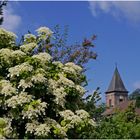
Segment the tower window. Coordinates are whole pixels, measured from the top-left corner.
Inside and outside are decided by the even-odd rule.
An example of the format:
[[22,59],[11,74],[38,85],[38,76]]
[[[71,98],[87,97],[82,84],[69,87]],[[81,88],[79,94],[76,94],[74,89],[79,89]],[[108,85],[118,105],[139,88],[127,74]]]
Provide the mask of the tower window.
[[123,96],[120,96],[119,99],[120,102],[124,101],[123,100]]
[[112,101],[113,100],[109,99],[109,107],[112,107]]

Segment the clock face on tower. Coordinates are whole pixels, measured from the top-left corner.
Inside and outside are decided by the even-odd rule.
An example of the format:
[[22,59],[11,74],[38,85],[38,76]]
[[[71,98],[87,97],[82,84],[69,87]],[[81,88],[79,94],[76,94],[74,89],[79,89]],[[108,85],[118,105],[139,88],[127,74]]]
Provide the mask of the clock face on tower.
[[123,101],[123,96],[121,95],[120,94],[119,99],[120,102]]

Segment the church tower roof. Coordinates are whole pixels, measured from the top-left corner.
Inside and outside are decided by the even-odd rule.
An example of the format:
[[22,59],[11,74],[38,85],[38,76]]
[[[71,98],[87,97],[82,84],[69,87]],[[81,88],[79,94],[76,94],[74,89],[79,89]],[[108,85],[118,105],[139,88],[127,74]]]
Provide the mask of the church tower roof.
[[117,68],[118,67],[116,67],[111,81],[107,91],[106,90],[106,94],[109,93],[113,92],[117,92],[128,93],[128,92],[125,87],[122,80]]

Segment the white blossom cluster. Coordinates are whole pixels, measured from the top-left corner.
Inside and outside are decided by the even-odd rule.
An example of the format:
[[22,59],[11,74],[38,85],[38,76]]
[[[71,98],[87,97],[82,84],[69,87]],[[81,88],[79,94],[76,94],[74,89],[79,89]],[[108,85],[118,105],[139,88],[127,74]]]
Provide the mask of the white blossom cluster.
[[[69,62],[65,64],[65,67],[69,68],[69,69],[73,71],[74,70],[77,74],[78,73],[82,72],[82,68],[80,66],[73,64],[75,63]],[[73,69],[73,70],[72,70],[72,69]]]
[[20,59],[25,57],[27,55],[25,53],[20,50],[16,50],[14,51],[13,51],[11,55],[13,56],[11,57],[17,59],[15,60],[20,60]]
[[68,121],[69,123],[64,126],[69,129],[74,127],[74,125],[77,125],[84,121],[86,121],[84,122],[93,126],[95,126],[95,122],[91,119],[89,119],[89,115],[86,111],[82,110],[77,110],[75,114],[70,110],[64,110],[66,111],[61,111],[60,114],[64,119],[64,121]]
[[49,118],[46,118],[45,121],[45,123],[41,124],[40,123],[36,121],[32,121],[31,123],[27,123],[26,126],[26,133],[30,133],[36,135],[36,136],[40,136],[47,137],[48,135],[51,131],[52,128],[52,130],[56,130],[56,129],[60,131],[56,131],[55,135],[58,135],[63,138],[67,136],[65,127],[63,127],[53,119]]
[[24,92],[26,88],[30,88],[34,86],[31,81],[32,80],[25,79],[27,80],[21,79],[19,83],[18,89],[19,88],[21,87],[23,90]]
[[[14,43],[15,45],[15,40],[17,36],[13,33],[6,30],[2,28],[0,28],[0,44],[3,45],[1,44],[8,46],[6,45],[13,46]],[[2,47],[1,45],[0,48]],[[3,47],[5,47],[4,45]]]
[[79,124],[79,123],[83,121],[79,116],[74,114],[71,110],[64,110],[66,111],[61,111],[60,114],[62,118],[63,116],[64,120],[62,121],[69,122],[65,124],[65,127],[68,129],[74,128],[74,126]]
[[38,125],[40,124],[38,122],[33,120],[31,123],[27,123],[26,126],[26,133],[28,133],[28,132],[32,134],[33,133],[34,133],[37,126]]
[[55,61],[51,63],[59,67],[60,68],[62,68],[64,65],[59,61]]
[[50,126],[49,128],[47,124],[41,124],[37,126],[35,130],[35,133],[33,133],[37,136],[41,136],[45,137],[49,135],[48,134],[52,131],[50,131]]
[[0,83],[0,94],[3,94],[5,96],[11,96],[15,94],[16,94],[16,88],[12,86],[12,83],[11,85],[10,81],[5,80],[1,80]]
[[90,116],[85,110],[81,109],[82,110],[77,110],[76,113],[81,119],[85,119],[90,117]]
[[12,58],[11,54],[13,51],[9,49],[5,48],[1,49],[0,50],[0,59],[1,65],[5,65],[5,63],[10,65],[11,61],[11,56]]
[[45,110],[47,107],[47,103],[45,102],[41,102],[41,100],[39,99],[36,101],[34,101],[29,104],[22,112],[23,118],[33,119],[38,117],[38,116],[43,114],[44,116],[45,114]]
[[39,73],[43,75],[44,77],[46,73],[46,71],[42,68],[38,68],[35,70],[35,74],[38,74]]
[[39,73],[37,74],[33,76],[32,75],[31,81],[36,84],[43,83],[44,85],[47,81],[47,80],[44,76],[43,74]]
[[65,119],[71,120],[71,117],[75,115],[74,114],[71,110],[64,110],[66,111],[61,111],[60,113],[61,117],[63,117]]
[[19,50],[16,50],[14,51],[10,49],[4,48],[2,49],[0,49],[0,57],[1,65],[4,65],[5,63],[11,65],[13,60],[18,61],[19,61],[24,58],[25,58],[26,54],[23,52]]
[[4,136],[9,137],[7,138],[12,138],[16,137],[16,134],[13,133],[13,130],[11,122],[12,122],[12,119],[8,118],[4,118],[4,119],[6,122],[6,126],[3,130],[4,132]]
[[44,123],[45,124],[39,124],[39,123],[34,121],[33,123],[27,123],[26,126],[26,133],[29,133],[34,134],[34,135],[39,137],[40,136],[44,136],[44,137],[48,136],[48,135],[51,131],[50,130],[50,126],[49,128],[48,124]]
[[54,96],[55,94],[55,100],[54,100],[56,104],[58,104],[63,107],[64,107],[65,101],[65,97],[67,94],[65,91],[64,87],[60,87],[58,82],[54,80],[50,79],[48,80],[49,90],[48,88],[49,92],[51,92]]
[[57,135],[61,138],[67,138],[67,133],[66,135],[67,130],[66,127],[63,127],[58,123],[54,125],[53,126],[54,129],[59,130],[56,135]]
[[71,67],[64,66],[63,69],[64,72],[70,74],[76,75],[77,74],[73,68]]
[[55,120],[48,117],[46,117],[44,121],[45,121],[46,125],[47,123],[50,128],[52,126],[58,124]]
[[35,43],[28,43],[30,44],[25,44],[21,46],[20,45],[20,49],[24,52],[28,54],[32,52],[34,48],[37,48],[39,46]]
[[56,97],[54,101],[55,101],[55,103],[63,107],[64,107],[65,101],[65,96],[68,94],[64,91],[66,90],[62,87],[58,88],[57,88],[53,90],[53,93],[55,96]]
[[67,78],[62,74],[57,75],[59,76],[59,80],[57,81],[59,85],[66,87],[74,87],[75,85],[73,81],[68,79],[69,78]]
[[81,95],[83,96],[84,95],[86,91],[85,88],[79,85],[76,85],[75,87],[76,89],[80,94]]
[[3,118],[0,118],[0,131],[1,129],[0,134],[0,139],[12,138],[16,138],[17,137],[17,133],[15,133],[13,127],[12,129],[12,125],[11,122],[12,124],[12,119],[10,118],[8,118],[4,116]]
[[50,36],[54,33],[47,27],[41,27],[36,30],[39,35],[45,35],[47,36],[45,37]]
[[49,54],[44,52],[45,53],[40,53],[36,55],[34,55],[31,57],[38,59],[42,64],[46,64],[46,62],[49,62],[52,58]]
[[56,80],[50,79],[48,80],[49,90],[53,90],[57,88],[58,88],[58,84]]
[[82,96],[84,95],[85,91],[85,90],[82,86],[78,85],[75,85],[73,81],[71,80],[70,80],[63,75],[65,74],[57,74],[59,75],[59,79],[57,81],[50,79],[48,80],[49,88],[49,89],[54,96],[55,94],[56,99],[55,100],[56,104],[60,104],[63,108],[64,107],[65,101],[65,96],[68,94],[65,92],[65,88],[69,87],[72,88],[76,89],[77,92]]
[[6,30],[2,28],[0,28],[0,36],[7,36],[13,38],[17,38],[17,36],[12,32]]
[[13,96],[9,99],[6,101],[7,106],[12,108],[16,108],[18,106],[22,106],[27,103],[29,103],[33,100],[33,96],[31,95],[29,95],[25,92],[21,92],[19,95]]
[[19,65],[17,65],[14,67],[9,68],[9,75],[8,76],[12,77],[10,78],[17,76],[17,77],[24,72],[31,72],[33,70],[33,66],[32,66],[27,62],[25,62]]
[[36,42],[36,36],[32,34],[27,34],[25,35],[24,36],[24,43],[27,43]]
[[[75,115],[74,114],[71,118],[70,123],[70,126],[72,126],[72,129],[74,125],[78,125],[79,124],[83,121],[79,116]],[[67,126],[68,128],[69,126],[69,125]]]
[[70,79],[74,79],[73,80],[78,82],[75,83],[79,83],[81,76],[82,72],[82,68],[80,66],[73,64],[75,63],[69,62],[67,63],[62,67],[63,71],[66,75],[69,75],[67,76],[72,78]]

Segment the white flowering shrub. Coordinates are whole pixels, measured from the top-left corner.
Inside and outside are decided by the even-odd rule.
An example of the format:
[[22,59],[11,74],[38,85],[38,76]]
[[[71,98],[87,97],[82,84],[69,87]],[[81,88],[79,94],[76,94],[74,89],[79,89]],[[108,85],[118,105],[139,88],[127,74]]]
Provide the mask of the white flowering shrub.
[[39,35],[40,39],[44,39],[44,40],[49,37],[52,36],[53,32],[47,27],[41,27],[35,31],[39,32],[38,33],[38,37]]
[[31,66],[28,62],[24,62],[26,63],[23,63],[19,65],[17,65],[13,67],[9,68],[9,75],[8,75],[10,78],[22,76],[23,75],[24,76],[25,75],[29,76],[27,75],[30,74],[33,70],[33,66]]
[[36,55],[32,55],[34,56],[32,58],[36,59],[42,62],[41,64],[45,64],[51,60],[52,58],[49,54],[44,52],[45,53],[40,53]]
[[[24,52],[28,54],[32,53],[33,49],[37,47],[37,44],[35,43],[28,43],[29,41],[28,42],[25,40],[28,44],[27,44],[20,46],[20,49]],[[30,38],[29,38],[29,39],[33,40]]]
[[[31,43],[36,42],[36,36],[32,34],[27,34],[25,35],[24,36],[24,43],[29,43],[27,44]],[[24,47],[23,46],[23,48],[24,48]],[[27,48],[28,50],[28,47]],[[26,48],[25,49],[26,51]]]
[[0,28],[0,48],[10,48],[14,47],[15,43],[16,35],[14,33],[4,30],[6,29]]
[[[82,72],[82,68],[78,66],[71,62],[64,64],[58,61],[53,61],[53,59],[49,52],[43,51],[45,52],[35,51],[39,50],[40,44],[45,40],[51,41],[53,33],[48,27],[42,27],[37,30],[37,35],[28,34],[24,36],[24,42],[20,47],[16,46],[15,37],[16,37],[13,33],[9,32],[4,29],[0,29],[0,138],[26,138],[30,139],[37,138],[44,138],[48,139],[55,138],[82,138],[85,134],[87,139],[89,131],[95,128],[95,122],[91,119],[86,111],[80,109],[82,102],[82,97],[86,92],[83,86],[82,86],[85,81],[85,77]],[[75,133],[74,135],[71,133]]]
[[8,96],[12,96],[16,94],[16,88],[12,86],[12,83],[11,85],[10,81],[5,80],[1,80],[0,83],[0,93],[6,97]]

